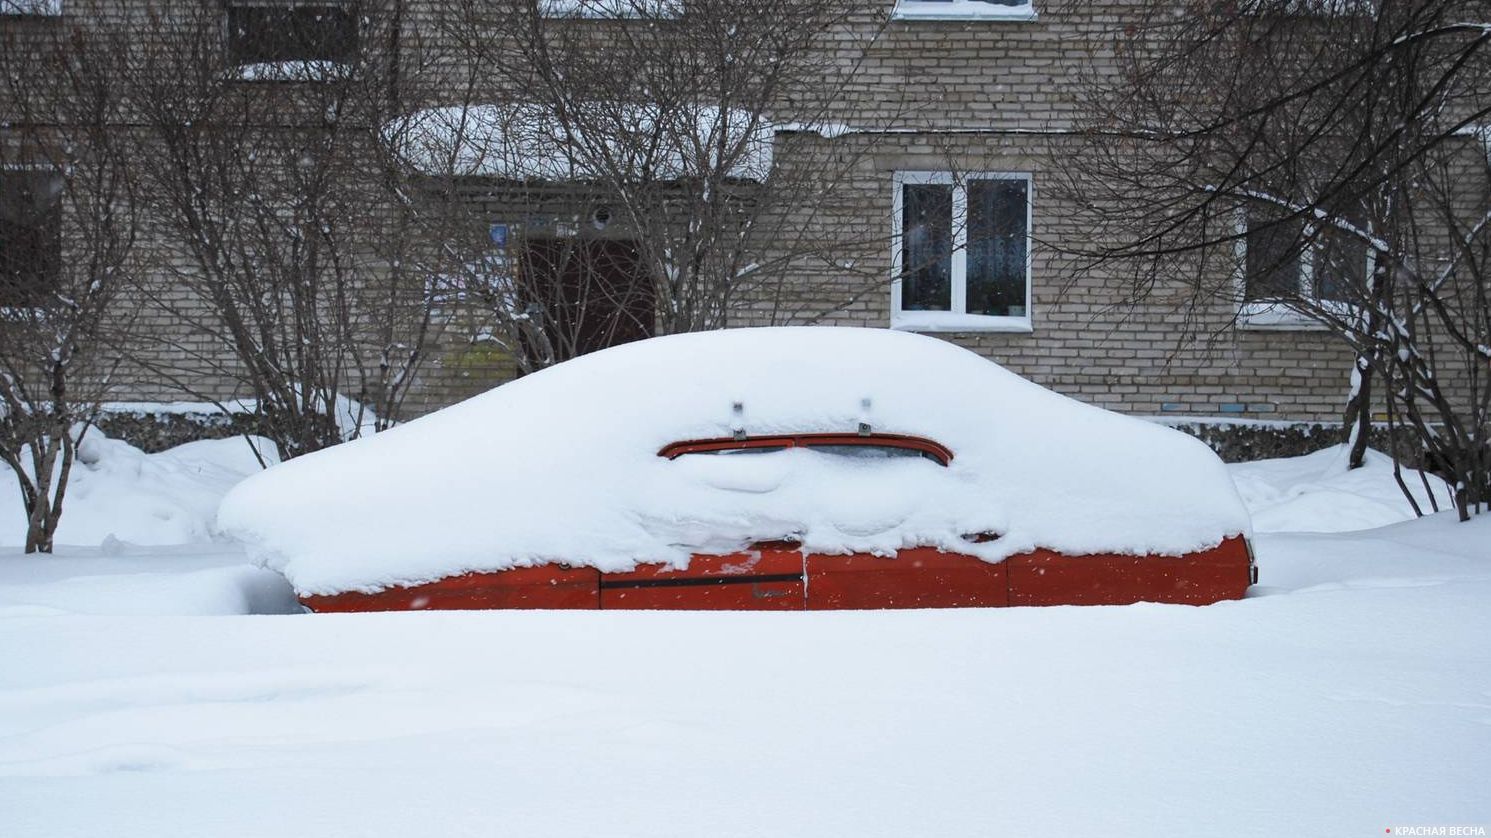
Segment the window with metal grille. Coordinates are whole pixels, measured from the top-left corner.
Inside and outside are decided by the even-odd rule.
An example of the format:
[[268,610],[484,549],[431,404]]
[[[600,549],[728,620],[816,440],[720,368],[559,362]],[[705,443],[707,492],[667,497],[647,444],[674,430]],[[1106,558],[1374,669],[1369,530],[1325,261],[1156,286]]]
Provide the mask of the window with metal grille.
[[1300,219],[1278,217],[1263,211],[1251,210],[1246,214],[1246,225],[1241,243],[1243,254],[1244,301],[1251,302],[1302,300],[1325,301],[1350,301],[1363,286],[1371,260],[1366,241],[1348,230],[1335,228],[1311,229]]
[[227,6],[227,48],[229,60],[236,66],[298,62],[327,62],[345,64],[353,62],[358,46],[358,15],[355,3],[330,3],[314,4],[286,3],[230,2]]

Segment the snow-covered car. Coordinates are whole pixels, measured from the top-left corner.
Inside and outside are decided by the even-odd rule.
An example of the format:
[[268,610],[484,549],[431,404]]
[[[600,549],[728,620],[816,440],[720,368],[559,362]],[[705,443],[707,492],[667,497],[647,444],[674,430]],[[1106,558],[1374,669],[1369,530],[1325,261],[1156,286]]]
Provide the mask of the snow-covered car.
[[892,608],[1164,602],[1202,604],[1242,596],[1255,579],[1248,541],[1249,518],[1222,463],[1205,445],[1176,431],[1084,404],[1044,389],[970,352],[933,338],[887,330],[815,327],[744,329],[663,337],[627,344],[568,361],[386,432],[278,465],[236,486],[219,511],[219,526],[288,578],[304,604],[316,611],[470,608],[793,609]]

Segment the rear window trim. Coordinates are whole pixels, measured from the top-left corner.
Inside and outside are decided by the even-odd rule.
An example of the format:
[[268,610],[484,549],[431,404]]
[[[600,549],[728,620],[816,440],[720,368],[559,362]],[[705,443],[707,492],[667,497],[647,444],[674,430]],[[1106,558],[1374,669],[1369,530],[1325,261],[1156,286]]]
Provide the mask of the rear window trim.
[[908,449],[927,455],[944,467],[949,466],[954,456],[950,449],[930,439],[909,435],[874,433],[868,434],[846,433],[806,433],[794,434],[748,436],[740,439],[729,437],[689,440],[671,443],[659,450],[658,456],[671,460],[685,454],[760,448],[803,448],[826,445],[874,446]]

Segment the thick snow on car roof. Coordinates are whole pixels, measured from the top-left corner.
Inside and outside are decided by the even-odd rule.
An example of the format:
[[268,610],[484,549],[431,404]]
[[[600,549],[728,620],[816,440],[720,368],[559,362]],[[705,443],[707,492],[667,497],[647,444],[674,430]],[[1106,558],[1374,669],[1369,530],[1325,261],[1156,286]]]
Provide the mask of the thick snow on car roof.
[[[803,327],[730,330],[655,338],[594,353],[541,371],[392,430],[278,465],[240,484],[222,503],[218,524],[307,595],[428,582],[453,574],[559,562],[619,571],[647,561],[686,565],[692,553],[727,553],[759,540],[796,537],[809,552],[890,554],[905,546],[931,545],[992,560],[1040,547],[1067,553],[1186,554],[1248,531],[1248,516],[1221,462],[1206,446],[1178,432],[1080,403],[1033,384],[966,350],[937,339],[877,329]],[[954,452],[947,467],[924,458],[857,459],[799,448],[758,455],[659,457],[661,447],[682,440],[765,434],[856,431],[863,422],[879,433],[918,435],[937,441]],[[998,533],[999,539],[972,545],[965,534]]]

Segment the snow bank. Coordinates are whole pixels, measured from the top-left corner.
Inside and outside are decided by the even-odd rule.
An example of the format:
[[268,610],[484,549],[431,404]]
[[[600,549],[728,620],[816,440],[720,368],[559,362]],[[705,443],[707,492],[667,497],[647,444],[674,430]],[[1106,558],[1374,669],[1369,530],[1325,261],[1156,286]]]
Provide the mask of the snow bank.
[[[733,330],[656,338],[595,353],[540,372],[393,430],[285,463],[241,483],[223,501],[218,525],[307,594],[425,582],[451,574],[557,562],[588,564],[611,572],[649,561],[686,565],[692,552],[728,552],[760,539],[795,537],[811,552],[888,552],[923,543],[995,560],[1039,546],[1074,554],[1101,552],[1184,554],[1248,531],[1248,518],[1222,463],[1206,446],[1178,432],[1079,403],[1039,387],[966,350],[928,337],[885,330],[817,327]],[[855,431],[862,421],[880,432],[928,436],[955,452],[949,468],[921,459],[858,461],[800,449],[748,456],[687,456],[671,461],[656,455],[664,445],[682,440],[730,436],[738,422],[748,434]],[[998,541],[973,546],[963,534],[1001,532]]]
[[[1347,446],[1334,446],[1303,456],[1233,464],[1229,467],[1242,499],[1250,511],[1256,532],[1340,532],[1380,527],[1417,517],[1393,477],[1390,457],[1370,449],[1361,468],[1349,470]],[[1403,476],[1424,514],[1434,511],[1431,494],[1441,510],[1452,508],[1452,490],[1441,478],[1404,468]]]
[[771,168],[774,131],[761,115],[706,106],[662,110],[654,106],[618,103],[592,103],[581,124],[604,127],[603,136],[588,136],[545,106],[533,104],[498,104],[429,108],[392,122],[384,129],[387,140],[407,163],[425,174],[498,177],[519,180],[574,181],[619,174],[640,179],[673,180],[725,170],[733,178],[763,181]]
[[54,555],[23,555],[17,550],[0,551],[0,618],[80,615],[103,616],[207,616],[300,613],[301,607],[282,576],[248,563],[240,550],[228,545],[144,549],[112,542],[103,549],[64,548]]
[[1443,516],[1358,535],[1263,535],[1257,549],[1265,592],[1204,608],[1147,604],[1119,607],[806,612],[423,612],[288,617],[10,617],[0,629],[0,821],[6,838],[263,838],[267,836],[639,836],[929,838],[997,835],[1107,838],[1383,836],[1400,824],[1487,824],[1491,746],[1487,693],[1491,678],[1491,515],[1464,525]]
[[[92,428],[80,444],[64,500],[63,513],[55,539],[61,545],[95,545],[114,540],[143,545],[168,545],[210,541],[214,536],[213,521],[219,501],[228,490],[247,475],[263,470],[248,443],[241,437],[193,442],[151,455],[120,440],[110,438]],[[0,478],[0,545],[24,545],[26,524],[18,487],[8,474]],[[256,444],[263,456],[274,458],[275,446],[262,438]]]
[[1368,530],[1346,532],[1285,532],[1257,534],[1254,544],[1260,563],[1260,584],[1249,593],[1253,596],[1309,594],[1449,586],[1448,596],[1455,596],[1455,588],[1468,581],[1491,582],[1491,515],[1481,515],[1461,523],[1452,511],[1412,519]]

